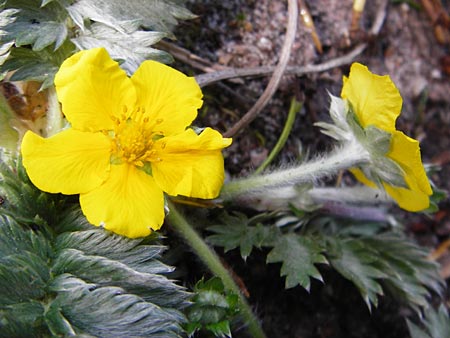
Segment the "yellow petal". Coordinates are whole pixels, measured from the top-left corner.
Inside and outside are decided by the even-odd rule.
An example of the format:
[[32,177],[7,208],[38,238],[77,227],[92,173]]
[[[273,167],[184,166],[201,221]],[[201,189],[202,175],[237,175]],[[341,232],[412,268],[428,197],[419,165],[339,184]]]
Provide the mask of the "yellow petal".
[[419,142],[416,140],[411,138],[399,131],[395,131],[392,136],[390,152],[386,156],[400,164],[406,175],[405,178],[406,182],[410,185],[416,185],[419,190],[428,195],[432,195],[432,190],[421,160],[421,156]]
[[353,174],[357,180],[366,185],[372,188],[377,188],[377,186],[373,181],[369,180],[361,170],[357,168],[353,168],[349,171]]
[[351,67],[349,77],[344,77],[341,97],[348,100],[352,105],[355,113],[358,117],[363,128],[372,125],[387,131],[394,131],[396,119],[400,113],[402,104],[402,99],[398,90],[388,75],[381,76],[371,73],[366,66],[358,63],[353,63]]
[[162,190],[155,184],[154,179],[143,171],[138,169],[134,166],[126,164],[120,165],[112,165],[108,179],[99,187],[87,193],[80,195],[80,205],[89,222],[97,226],[102,226],[111,231],[130,238],[134,238],[146,236],[151,233],[151,229],[156,230],[160,228],[164,219],[164,198]]
[[391,186],[384,183],[384,187],[386,191],[397,203],[402,209],[407,210],[413,212],[421,211],[429,207],[429,196],[421,191]]
[[58,97],[62,105],[63,112],[74,129],[85,131],[113,130],[113,123],[112,116],[120,117],[126,105],[129,109],[133,109],[136,101],[135,91],[131,82],[124,71],[119,67],[118,63],[112,60],[104,48],[95,48],[88,50],[80,51],[64,61],[55,77],[55,84]]
[[181,133],[186,129],[197,116],[197,110],[202,106],[202,91],[193,77],[189,77],[182,73],[166,65],[153,61],[144,61],[131,78],[135,86],[139,102],[138,105],[144,109],[150,121],[157,121],[156,131],[162,131],[165,136]]
[[191,129],[175,136],[162,138],[155,143],[154,149],[161,161],[152,163],[152,174],[157,184],[166,192],[171,195],[180,195],[199,198],[209,199],[217,197],[223,184],[224,178],[224,164],[221,149],[231,144],[231,139],[225,139],[216,131],[207,127],[199,136]]
[[[409,188],[393,186],[383,182],[383,186],[386,191],[397,203],[403,209],[414,212],[426,209],[429,205],[429,196],[433,193],[422,164],[420,152],[419,142],[407,136],[399,131],[394,131],[392,135],[390,149],[386,156],[393,160],[401,166],[405,174],[404,178]],[[374,188],[376,187],[375,183],[368,179],[360,169],[350,169],[354,176],[362,183]]]
[[111,140],[101,133],[93,133],[77,131],[72,129],[67,129],[47,139],[41,137],[28,130],[22,141],[21,149],[23,160],[23,164],[32,182],[41,190],[52,193],[75,194],[89,191],[100,185],[108,175],[110,163]]

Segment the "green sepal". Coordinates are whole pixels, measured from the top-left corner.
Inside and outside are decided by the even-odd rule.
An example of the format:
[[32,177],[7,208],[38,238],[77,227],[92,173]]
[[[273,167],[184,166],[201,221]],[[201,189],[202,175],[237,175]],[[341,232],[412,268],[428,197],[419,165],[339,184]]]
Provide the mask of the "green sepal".
[[376,127],[374,125],[370,125],[364,128],[361,125],[358,118],[354,112],[350,101],[348,104],[347,121],[349,126],[357,140],[370,155],[370,164],[361,167],[367,178],[375,183],[381,188],[383,189],[382,182],[386,182],[390,185],[405,188],[409,188],[404,178],[406,174],[398,163],[387,157],[391,146],[392,134]]
[[372,125],[368,125],[364,130],[364,143],[366,147],[372,156],[377,157],[385,156],[389,151],[391,142],[392,134],[378,128]]
[[347,121],[347,114],[349,109],[347,105],[346,101],[338,97],[329,94],[331,101],[329,111],[333,123],[321,122],[317,122],[313,125],[320,127],[322,133],[331,137],[338,141],[345,142],[354,137],[352,134]]

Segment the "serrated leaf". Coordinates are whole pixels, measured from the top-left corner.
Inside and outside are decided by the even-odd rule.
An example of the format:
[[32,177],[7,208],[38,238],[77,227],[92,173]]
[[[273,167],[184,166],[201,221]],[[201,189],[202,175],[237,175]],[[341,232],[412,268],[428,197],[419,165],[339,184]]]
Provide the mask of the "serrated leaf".
[[150,47],[163,38],[167,36],[167,32],[145,31],[140,30],[129,33],[123,33],[101,23],[94,23],[89,29],[85,29],[85,31],[77,37],[73,38],[72,42],[81,50],[99,47],[103,47],[107,49],[112,58],[119,61],[123,61],[120,66],[131,76],[143,61],[149,59],[165,63],[171,63],[173,59],[170,54]]
[[152,285],[153,290],[149,290],[141,297],[163,307],[183,307],[184,301],[180,288],[174,284],[168,283],[166,278],[159,275],[170,273],[174,269],[158,261],[164,247],[160,245],[142,245],[142,239],[128,239],[99,229],[95,229],[91,229],[60,234],[55,241],[55,249],[58,255],[53,267],[54,271],[69,272],[79,277],[84,277],[100,285],[111,285],[112,280],[114,285],[119,286],[132,293],[141,294],[141,289],[145,289],[145,285]]
[[441,304],[438,310],[430,309],[427,310],[426,315],[422,323],[423,328],[421,328],[415,324],[408,320],[407,321],[408,328],[412,338],[433,338],[450,337],[450,320],[447,309],[444,304]]
[[358,240],[350,239],[340,240],[338,238],[329,240],[328,245],[331,246],[327,251],[327,256],[331,266],[339,272],[344,277],[353,282],[358,289],[370,310],[372,304],[377,306],[378,302],[378,296],[383,294],[382,288],[379,282],[380,279],[386,277],[386,274],[381,270],[373,266],[377,259],[376,255]]
[[206,325],[206,329],[210,331],[217,337],[223,338],[230,337],[231,337],[231,334],[230,325],[229,321],[222,321],[220,322]]
[[176,337],[175,333],[178,329],[177,322],[183,318],[179,314],[177,319],[175,313],[171,313],[151,303],[145,301],[140,297],[126,292],[118,287],[99,287],[94,284],[85,282],[68,274],[63,274],[54,279],[51,289],[58,294],[54,302],[60,307],[63,314],[77,329],[92,335],[103,337],[107,336],[138,337],[146,336],[157,337]]
[[370,238],[363,239],[364,245],[376,251],[378,259],[375,265],[387,273],[387,278],[383,281],[387,286],[393,288],[393,294],[400,299],[407,302],[413,308],[417,306],[424,307],[428,306],[429,289],[439,294],[443,291],[443,282],[438,273],[438,268],[437,264],[427,259],[427,252],[412,242],[405,238],[391,235],[380,235]]
[[8,58],[0,67],[0,72],[2,73],[14,71],[10,79],[12,81],[20,81],[33,80],[43,82],[42,89],[48,88],[53,84],[54,76],[58,70],[62,62],[74,52],[75,46],[68,41],[56,51],[49,47],[45,48],[38,52],[27,48],[18,47],[12,49]]
[[377,306],[377,297],[383,294],[383,288],[389,289],[394,297],[405,302],[417,311],[429,305],[430,289],[438,294],[442,292],[443,282],[438,273],[437,265],[427,259],[426,252],[421,248],[405,238],[390,233],[358,238],[328,238],[327,256],[331,264],[340,274],[354,283],[360,292],[370,310],[372,304]]
[[68,207],[70,197],[46,194],[37,190],[29,181],[19,160],[16,168],[11,168],[4,163],[0,163],[2,193],[7,197],[1,207],[3,214],[0,219],[0,337],[33,337],[53,336],[146,337],[177,337],[185,318],[181,311],[188,305],[187,299],[190,295],[164,275],[174,270],[161,262],[159,257],[165,248],[153,239],[127,239],[87,224],[79,208]]
[[302,236],[291,233],[279,238],[274,247],[268,254],[267,259],[267,263],[282,263],[281,270],[281,276],[286,276],[285,288],[290,288],[294,287],[298,284],[309,291],[310,287],[310,278],[314,278],[318,280],[323,281],[320,273],[315,266],[317,264],[329,264],[323,253],[323,249],[314,238]]
[[84,29],[84,23],[86,18],[96,22],[102,23],[120,32],[129,33],[137,30],[142,27],[147,30],[170,33],[176,25],[179,19],[191,19],[195,17],[192,13],[183,6],[174,1],[168,0],[129,0],[125,2],[121,1],[101,0],[78,0],[70,6],[67,9],[75,23]]
[[275,240],[279,234],[278,228],[269,226],[263,226],[260,222],[255,225],[250,225],[254,221],[248,219],[243,213],[234,213],[234,215],[224,214],[221,217],[221,221],[225,224],[219,225],[214,225],[207,228],[210,231],[214,233],[214,234],[207,237],[207,241],[214,245],[224,247],[225,252],[236,248],[240,248],[240,254],[245,260],[251,253],[253,247],[259,248],[269,240]]
[[180,19],[190,19],[196,16],[185,8],[183,1],[163,0],[132,0],[124,2],[120,0],[80,0],[76,1],[54,0],[6,0],[0,4],[0,40],[2,47],[0,51],[0,80],[9,71],[14,71],[11,81],[33,80],[43,82],[42,90],[53,84],[54,75],[61,65],[62,61],[74,53],[75,45],[80,49],[88,49],[96,47],[105,47],[114,59],[122,63],[123,68],[131,75],[145,59],[150,59],[169,64],[173,59],[170,54],[150,47],[165,37],[174,38],[172,31]]
[[32,300],[33,301],[8,305],[2,305],[0,308],[0,338],[23,337],[31,338],[38,337],[44,337],[49,336],[50,332],[47,328],[40,325],[40,321],[41,321],[45,311],[44,305],[40,302]]
[[230,322],[238,312],[238,295],[228,293],[225,289],[222,282],[219,278],[215,277],[207,281],[201,280],[194,286],[195,295],[191,298],[192,303],[186,311],[188,322],[185,326],[188,335],[191,336],[198,330],[203,330],[211,332],[216,337],[231,337]]
[[[17,10],[14,14],[14,20],[5,24],[1,28],[4,32],[2,38],[2,42],[15,41],[15,46],[31,45],[34,51],[39,51],[53,44],[53,50],[58,49],[66,39],[68,35],[68,31],[65,21],[68,15],[67,11],[57,2],[48,2],[41,8],[41,0],[10,0],[5,2],[4,8],[7,10]],[[11,11],[6,14],[11,17]]]

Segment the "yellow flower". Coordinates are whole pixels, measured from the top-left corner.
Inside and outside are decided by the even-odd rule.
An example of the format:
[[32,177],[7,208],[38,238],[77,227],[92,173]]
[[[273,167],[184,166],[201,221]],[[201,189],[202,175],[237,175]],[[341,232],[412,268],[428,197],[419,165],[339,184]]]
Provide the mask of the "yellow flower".
[[72,126],[47,139],[41,137],[31,132],[27,132],[22,142],[23,163],[32,182],[41,190],[53,193],[80,194],[80,205],[89,222],[125,236],[133,238],[144,236],[161,227],[164,219],[164,191],[168,194],[209,199],[218,195],[224,180],[223,157],[220,150],[231,144],[231,139],[224,139],[217,131],[207,128],[198,135],[191,129],[186,129],[197,116],[197,110],[202,104],[202,93],[194,78],[189,77],[165,65],[152,61],[145,61],[130,78],[102,47],[76,53],[63,63],[55,78],[55,86],[64,114]]
[[[344,77],[341,97],[349,101],[354,112],[358,118],[362,128],[373,126],[391,134],[390,148],[385,157],[395,162],[400,168],[405,182],[407,186],[403,187],[392,185],[383,181],[381,183],[385,190],[398,204],[401,208],[411,211],[418,211],[426,209],[429,205],[429,196],[433,194],[421,160],[419,142],[396,130],[395,123],[401,111],[402,99],[397,89],[388,75],[381,76],[371,73],[368,68],[358,63],[354,63],[351,67],[349,78]],[[375,183],[366,177],[362,171],[354,168],[352,172],[359,181],[371,187],[376,187]]]

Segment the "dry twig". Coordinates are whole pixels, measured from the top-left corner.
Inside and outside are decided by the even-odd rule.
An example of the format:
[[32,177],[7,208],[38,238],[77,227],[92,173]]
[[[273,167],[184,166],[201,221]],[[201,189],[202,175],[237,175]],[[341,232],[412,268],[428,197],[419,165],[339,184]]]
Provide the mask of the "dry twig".
[[[266,76],[274,72],[275,67],[267,66],[262,67],[248,68],[229,68],[218,71],[206,73],[195,76],[196,80],[202,88],[219,81],[242,77],[251,77]],[[359,55],[367,48],[368,44],[367,42],[359,44],[348,53],[342,56],[330,60],[320,64],[315,65],[297,66],[287,67],[285,73],[291,75],[302,75],[312,73],[322,72],[351,63]],[[386,15],[386,9],[388,4],[388,0],[382,0],[379,7],[375,20],[369,32],[370,36],[377,36],[382,28]]]
[[321,54],[323,53],[323,49],[322,44],[316,30],[313,19],[310,13],[306,4],[303,0],[298,0],[300,15],[304,24],[309,30],[315,46],[318,52]]
[[232,137],[254,120],[256,117],[267,104],[275,92],[283,75],[288,63],[292,46],[294,42],[297,28],[298,12],[297,0],[288,0],[288,20],[286,34],[279,61],[274,70],[271,78],[263,93],[253,106],[237,123],[224,133],[224,137]]

